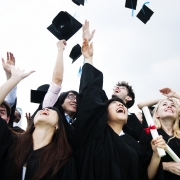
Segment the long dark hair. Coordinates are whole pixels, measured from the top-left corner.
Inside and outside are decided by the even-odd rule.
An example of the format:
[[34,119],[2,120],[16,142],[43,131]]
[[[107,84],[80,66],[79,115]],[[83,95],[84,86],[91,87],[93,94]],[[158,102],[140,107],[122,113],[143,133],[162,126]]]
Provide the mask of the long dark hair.
[[[68,143],[62,119],[62,117],[57,108],[51,107],[48,108],[57,111],[59,117],[58,121],[58,125],[59,129],[55,131],[51,142],[46,146],[42,149],[39,160],[37,170],[33,176],[33,179],[40,179],[46,175],[49,171],[51,168],[52,172],[52,176],[55,175],[58,171],[66,162],[72,154],[72,151]],[[34,124],[33,119],[28,126],[27,130],[24,133],[20,134],[14,133],[15,138],[15,142],[12,148],[13,151],[11,155],[12,155],[11,158],[13,158],[15,165],[15,170],[14,174],[16,175],[20,172],[22,167],[27,160],[28,156],[30,155],[29,153],[33,146],[33,143],[32,134],[34,130]]]

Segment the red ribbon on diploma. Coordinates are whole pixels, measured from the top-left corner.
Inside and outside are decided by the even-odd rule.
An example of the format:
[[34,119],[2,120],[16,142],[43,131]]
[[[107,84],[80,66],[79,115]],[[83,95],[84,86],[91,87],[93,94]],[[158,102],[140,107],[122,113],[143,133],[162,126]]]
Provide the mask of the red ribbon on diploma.
[[151,124],[149,127],[144,129],[146,133],[146,134],[150,134],[150,130],[152,129],[156,129],[156,126],[155,125],[151,126]]

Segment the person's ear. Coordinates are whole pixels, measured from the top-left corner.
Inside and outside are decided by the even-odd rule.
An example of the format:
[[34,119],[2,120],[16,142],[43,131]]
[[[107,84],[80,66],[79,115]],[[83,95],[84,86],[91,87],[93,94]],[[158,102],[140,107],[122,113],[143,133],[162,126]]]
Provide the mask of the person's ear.
[[155,116],[158,120],[160,116],[159,116],[157,112],[156,111]]
[[132,101],[132,98],[130,96],[126,96],[126,102],[131,101]]

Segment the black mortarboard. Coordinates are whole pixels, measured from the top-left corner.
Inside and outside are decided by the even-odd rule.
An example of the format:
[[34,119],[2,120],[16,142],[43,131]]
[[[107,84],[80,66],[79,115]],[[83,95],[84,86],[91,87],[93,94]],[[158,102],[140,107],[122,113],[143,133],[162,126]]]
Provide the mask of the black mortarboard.
[[126,0],[125,7],[128,8],[136,10],[137,2],[137,0]]
[[137,15],[137,16],[145,25],[147,22],[153,14],[154,12],[145,5],[143,5],[142,9],[140,11]]
[[71,62],[74,63],[82,54],[81,50],[81,46],[78,44],[74,46],[71,51],[69,57],[74,60]]
[[49,84],[45,84],[43,85],[38,87],[37,90],[31,90],[31,97],[30,101],[34,103],[42,103],[43,100],[45,95],[47,92],[49,88]]
[[60,40],[65,39],[66,41],[74,35],[82,26],[83,25],[68,13],[63,11],[61,11],[53,20],[51,25],[47,28],[52,34]]
[[72,0],[75,4],[79,6],[80,4],[84,6],[84,1],[86,0]]

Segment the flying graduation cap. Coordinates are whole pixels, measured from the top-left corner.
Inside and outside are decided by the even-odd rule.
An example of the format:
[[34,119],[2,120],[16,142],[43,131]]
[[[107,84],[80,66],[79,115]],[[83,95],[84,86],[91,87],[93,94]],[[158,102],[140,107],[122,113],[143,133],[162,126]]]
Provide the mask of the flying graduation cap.
[[127,8],[136,10],[137,2],[137,0],[126,0],[125,7]]
[[86,0],[72,0],[75,4],[79,6],[79,5],[83,5],[84,7],[84,1]]
[[138,17],[145,25],[149,19],[150,19],[154,12],[145,5],[146,4],[148,3],[144,3],[142,7],[142,8],[137,15],[137,19]]
[[67,12],[62,11],[60,12],[59,12],[57,16],[53,19],[52,23],[47,29],[56,37],[60,40],[65,39],[66,41],[72,37],[82,26],[82,24],[73,17]]
[[31,90],[30,97],[30,101],[34,103],[42,103],[45,96],[49,88],[49,84],[45,84],[40,86],[36,89],[38,90]]
[[69,57],[73,60],[72,63],[74,63],[82,54],[81,50],[81,46],[78,44],[74,46],[71,51]]

